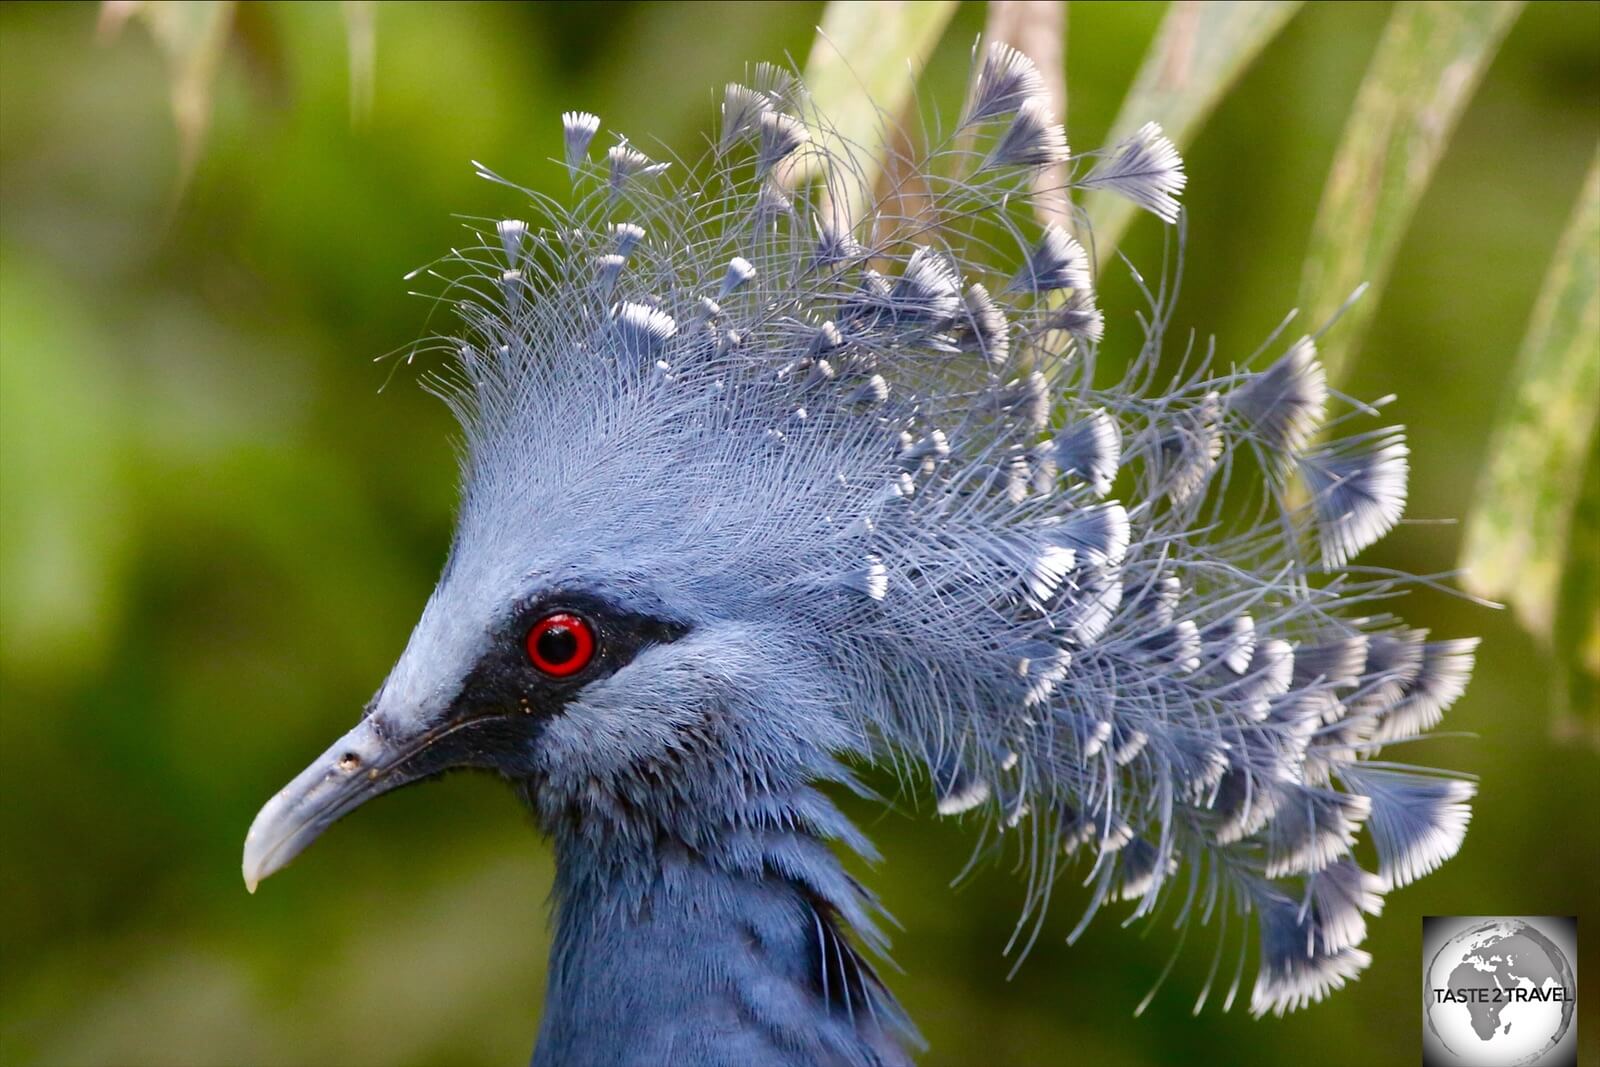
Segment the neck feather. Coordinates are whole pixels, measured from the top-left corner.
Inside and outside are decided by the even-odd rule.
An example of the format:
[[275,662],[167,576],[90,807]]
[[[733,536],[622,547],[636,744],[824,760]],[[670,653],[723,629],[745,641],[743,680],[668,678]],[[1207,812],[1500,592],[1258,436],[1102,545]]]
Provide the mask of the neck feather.
[[909,1063],[900,1041],[917,1042],[915,1031],[847,934],[852,931],[875,950],[885,946],[872,918],[878,905],[843,869],[826,840],[836,838],[869,855],[870,847],[832,802],[807,785],[778,796],[756,794],[744,810],[725,815],[716,827],[700,828],[691,841],[665,824],[595,827],[611,820],[593,811],[582,827],[544,815],[557,846],[556,933],[550,961],[545,1014],[534,1058],[534,1065],[699,1063],[889,1065]]

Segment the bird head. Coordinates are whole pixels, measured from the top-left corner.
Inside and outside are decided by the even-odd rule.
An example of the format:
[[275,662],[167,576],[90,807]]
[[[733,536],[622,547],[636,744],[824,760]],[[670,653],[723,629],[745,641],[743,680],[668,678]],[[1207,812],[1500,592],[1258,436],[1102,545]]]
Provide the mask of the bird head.
[[505,406],[467,411],[462,505],[450,558],[402,654],[357,723],[265,806],[249,832],[243,869],[251,886],[286,864],[335,820],[379,794],[462,767],[489,771],[512,781],[550,832],[580,834],[615,845],[712,833],[705,813],[740,811],[729,799],[842,774],[830,754],[863,747],[838,649],[864,620],[852,610],[880,580],[841,534],[835,515],[854,514],[878,488],[890,449],[866,457],[854,441],[801,449],[780,447],[755,419],[706,434],[700,396],[648,378],[633,383],[635,394],[617,397],[613,380],[593,373],[591,351],[544,328],[536,388],[506,379],[503,392],[480,377],[477,398]]

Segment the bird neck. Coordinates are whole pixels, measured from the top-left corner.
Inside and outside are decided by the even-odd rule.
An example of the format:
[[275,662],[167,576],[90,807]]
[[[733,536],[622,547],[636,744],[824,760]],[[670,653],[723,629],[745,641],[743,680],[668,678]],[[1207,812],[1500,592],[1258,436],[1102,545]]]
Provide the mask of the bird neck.
[[745,811],[726,813],[718,827],[698,830],[692,840],[659,823],[598,834],[590,828],[557,827],[556,931],[550,959],[545,1009],[534,1065],[685,1062],[895,1064],[910,1062],[899,1042],[918,1038],[849,935],[851,931],[877,948],[883,944],[871,921],[877,905],[843,868],[824,838],[841,837],[862,848],[868,847],[831,802],[808,786],[782,796],[755,796]]

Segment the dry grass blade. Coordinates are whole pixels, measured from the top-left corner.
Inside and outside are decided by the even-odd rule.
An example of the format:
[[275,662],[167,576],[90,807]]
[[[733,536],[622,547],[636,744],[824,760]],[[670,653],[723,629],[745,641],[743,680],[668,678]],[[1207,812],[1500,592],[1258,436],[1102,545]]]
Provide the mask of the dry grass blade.
[[178,188],[180,192],[193,174],[211,117],[213,88],[226,48],[235,6],[230,0],[198,0],[183,3],[161,0],[136,3],[125,0],[106,0],[101,9],[102,34],[114,33],[131,17],[138,17],[147,27],[164,54],[169,74],[169,96],[179,137],[180,165]]
[[[211,121],[215,85],[231,45],[247,53],[253,51],[247,22],[254,22],[259,32],[263,18],[276,18],[256,5],[239,6],[234,0],[102,0],[98,28],[102,39],[113,39],[129,21],[136,20],[146,27],[163,55],[168,77],[168,92],[178,136],[179,170],[173,200],[180,198],[196,168]],[[349,59],[351,123],[362,124],[370,115],[374,95],[377,0],[344,0],[342,7]],[[253,66],[275,65],[275,57],[255,52]]]
[[[1301,305],[1313,325],[1327,321],[1363,281],[1380,290],[1414,210],[1468,100],[1522,6],[1520,0],[1409,0],[1397,6],[1383,33],[1348,120],[1323,193],[1302,277]],[[1355,304],[1341,329],[1328,338],[1321,353],[1331,379],[1336,381],[1375,311],[1376,299]]]
[[362,124],[370,117],[375,91],[376,31],[377,0],[344,0],[342,7],[346,29],[349,69],[351,122],[356,125]]
[[[1113,145],[1151,121],[1158,122],[1167,136],[1181,149],[1189,144],[1223,95],[1300,6],[1298,0],[1264,0],[1240,3],[1217,0],[1178,0],[1170,6],[1106,141]],[[1137,209],[1130,202],[1109,192],[1095,191],[1083,201],[1092,225],[1099,262],[1107,262]]]
[[[870,147],[877,146],[900,119],[912,97],[916,77],[942,35],[958,4],[949,0],[862,2],[835,0],[827,5],[803,75],[819,112],[828,116],[832,125],[825,136],[841,143]],[[863,175],[862,188],[872,188],[878,175]],[[850,204],[847,211],[851,220],[859,216],[860,205]]]

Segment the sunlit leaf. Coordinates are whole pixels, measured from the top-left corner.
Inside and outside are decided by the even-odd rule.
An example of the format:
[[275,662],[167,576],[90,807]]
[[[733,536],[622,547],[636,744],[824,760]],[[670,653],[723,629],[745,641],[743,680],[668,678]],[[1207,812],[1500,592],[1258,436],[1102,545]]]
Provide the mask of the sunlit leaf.
[[[958,4],[944,0],[863,3],[835,0],[827,6],[804,71],[805,80],[819,112],[827,116],[832,127],[828,135],[836,152],[843,146],[876,147],[899,120],[912,96],[916,77],[939,40]],[[877,178],[876,171],[861,174],[861,188],[871,188]],[[848,217],[856,219],[860,205],[850,204]],[[874,162],[881,169],[882,159]]]
[[[1222,0],[1178,0],[1170,6],[1106,141],[1111,145],[1134,133],[1147,122],[1156,121],[1179,149],[1189,145],[1224,94],[1300,6],[1298,0],[1259,0],[1255,2],[1226,2]],[[1128,200],[1103,190],[1085,196],[1084,205],[1092,225],[1098,259],[1106,262],[1137,210]]]
[[[1409,0],[1396,6],[1365,75],[1333,161],[1315,223],[1302,278],[1301,302],[1308,324],[1321,324],[1334,314],[1363,282],[1380,291],[1406,228],[1466,104],[1522,6],[1520,0]],[[1343,325],[1322,344],[1322,357],[1331,378],[1337,379],[1379,302],[1371,297],[1354,305]]]
[[1594,577],[1597,536],[1582,530],[1573,515],[1593,447],[1600,408],[1600,156],[1598,152],[1583,185],[1577,206],[1552,260],[1519,357],[1511,405],[1493,436],[1484,481],[1466,535],[1463,559],[1469,589],[1509,601],[1523,625],[1547,644],[1563,644],[1574,668],[1600,676],[1600,628],[1593,603],[1573,607],[1579,617],[1562,629],[1578,631],[1555,639],[1563,568]]
[[1600,409],[1600,160],[1599,156],[1586,178],[1581,198],[1548,271],[1517,364],[1514,396],[1492,440],[1486,473],[1466,536],[1463,557],[1468,587],[1483,595],[1508,599],[1527,629],[1548,641],[1552,635],[1557,587],[1571,518]]

